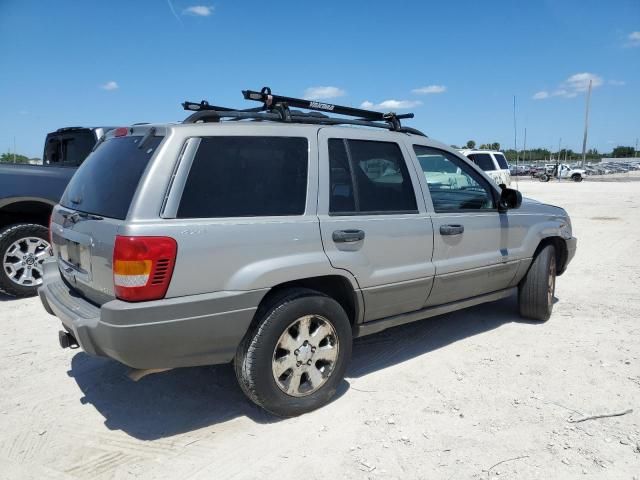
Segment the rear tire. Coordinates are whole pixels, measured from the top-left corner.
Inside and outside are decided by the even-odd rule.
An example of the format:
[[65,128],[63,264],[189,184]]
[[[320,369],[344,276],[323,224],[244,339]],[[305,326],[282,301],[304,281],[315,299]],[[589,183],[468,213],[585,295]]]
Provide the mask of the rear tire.
[[42,282],[42,262],[51,255],[51,248],[49,241],[47,228],[37,224],[13,224],[0,229],[0,292],[13,296],[22,297],[35,295]]
[[549,180],[549,176],[547,174],[543,174],[538,177],[540,182],[548,182]]
[[520,315],[531,320],[544,321],[548,320],[552,313],[555,290],[556,270],[556,261],[555,248],[551,245],[547,245],[538,253],[525,277],[520,283],[518,289],[518,302]]
[[258,312],[258,324],[248,332],[237,350],[234,362],[235,371],[240,387],[250,400],[274,415],[285,417],[301,415],[325,405],[333,398],[344,375],[351,356],[352,344],[352,332],[348,317],[341,305],[333,299],[316,291],[296,287],[285,292],[268,307]]
[[581,182],[583,179],[583,177],[579,174],[575,174],[571,177],[574,182]]

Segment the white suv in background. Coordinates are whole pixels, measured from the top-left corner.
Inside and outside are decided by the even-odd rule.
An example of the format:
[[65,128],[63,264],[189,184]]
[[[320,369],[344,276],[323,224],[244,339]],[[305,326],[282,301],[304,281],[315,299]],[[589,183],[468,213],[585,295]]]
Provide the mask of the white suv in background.
[[511,183],[511,176],[508,164],[504,154],[498,151],[488,150],[465,149],[461,149],[460,152],[471,160],[499,185],[503,184],[509,187]]

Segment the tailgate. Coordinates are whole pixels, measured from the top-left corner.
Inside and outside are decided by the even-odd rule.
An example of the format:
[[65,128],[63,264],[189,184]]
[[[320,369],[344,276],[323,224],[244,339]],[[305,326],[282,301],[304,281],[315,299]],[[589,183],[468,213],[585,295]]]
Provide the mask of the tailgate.
[[77,212],[57,205],[54,210],[51,222],[51,232],[53,252],[62,275],[70,285],[88,299],[100,305],[115,298],[113,279],[112,264],[113,253],[116,235],[119,227],[123,222],[115,219],[103,218],[99,220],[89,216],[82,216]]
[[51,226],[53,249],[60,271],[69,284],[89,300],[100,305],[115,298],[113,274],[113,257],[116,235],[125,221],[139,183],[150,161],[163,138],[155,135],[155,128],[151,127],[119,128],[106,135],[73,176],[52,216]]

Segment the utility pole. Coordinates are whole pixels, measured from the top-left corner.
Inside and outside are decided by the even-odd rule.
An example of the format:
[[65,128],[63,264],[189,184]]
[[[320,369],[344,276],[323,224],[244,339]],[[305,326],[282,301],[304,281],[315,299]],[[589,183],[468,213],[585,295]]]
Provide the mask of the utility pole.
[[592,80],[590,80],[588,90],[586,102],[585,122],[583,142],[582,155],[582,161],[581,166],[583,169],[585,165],[586,155],[586,149],[588,130],[589,110],[590,104],[590,100],[592,88]]
[[517,136],[516,115],[516,97],[514,94],[513,101],[513,114],[514,136],[514,149],[516,153],[516,170],[518,165],[519,156],[517,148]]

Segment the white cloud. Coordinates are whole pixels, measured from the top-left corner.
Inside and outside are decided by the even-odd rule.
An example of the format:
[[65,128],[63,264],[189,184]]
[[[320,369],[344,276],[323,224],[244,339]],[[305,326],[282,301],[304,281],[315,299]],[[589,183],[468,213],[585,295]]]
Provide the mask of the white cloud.
[[551,96],[560,96],[566,98],[574,98],[578,94],[574,91],[568,90],[564,88],[560,88],[555,90],[551,93]]
[[109,81],[104,84],[100,86],[100,88],[107,91],[111,91],[115,90],[119,88],[119,86],[116,81],[112,81]]
[[399,110],[413,108],[422,104],[422,101],[401,100],[389,99],[376,104],[367,100],[363,102],[359,107],[367,109],[386,110]]
[[599,87],[603,84],[603,80],[601,76],[586,72],[583,73],[578,73],[573,75],[566,80],[565,83],[569,90],[576,92],[582,92],[587,91],[591,80],[593,88]]
[[346,92],[342,89],[332,86],[319,86],[315,87],[311,87],[306,89],[304,93],[304,98],[310,100],[323,100],[335,98],[345,96]]
[[626,85],[626,83],[625,81],[617,80],[612,80],[614,79],[610,80],[609,79],[608,83],[613,86],[622,86]]
[[631,47],[640,47],[640,31],[635,31],[630,33],[627,37],[628,42],[624,46]]
[[[589,86],[590,81],[592,84],[592,88],[596,88],[604,84],[603,78],[595,74],[587,72],[583,72],[574,74],[561,83],[557,88],[550,92],[545,90],[535,93],[532,98],[535,100],[540,100],[552,97],[574,98],[580,94],[587,91]],[[609,83],[618,85],[613,80]]]
[[214,11],[214,7],[208,6],[196,5],[198,6],[190,6],[183,10],[183,15],[190,15],[201,16],[206,17],[211,15]]
[[447,87],[443,85],[431,85],[427,86],[418,88],[412,90],[412,93],[417,94],[437,94],[444,93],[447,89]]

